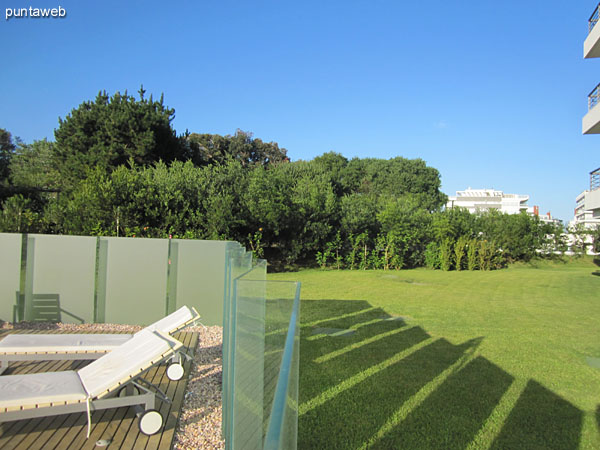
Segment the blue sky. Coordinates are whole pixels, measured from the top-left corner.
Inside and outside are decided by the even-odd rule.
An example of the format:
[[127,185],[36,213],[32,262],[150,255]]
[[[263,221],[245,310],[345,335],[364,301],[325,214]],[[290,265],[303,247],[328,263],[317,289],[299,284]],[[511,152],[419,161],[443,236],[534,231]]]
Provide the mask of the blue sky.
[[[215,1],[41,1],[3,0],[0,10],[0,126],[27,142],[52,137],[59,119],[102,90],[135,93],[142,82],[148,94],[165,95],[165,103],[177,111],[173,124],[177,132],[232,134],[239,128],[286,148],[292,160],[309,159],[332,150],[349,157],[421,158],[442,173],[442,190],[448,194],[467,188],[490,188],[531,196],[529,203],[566,221],[572,218],[576,195],[589,186],[589,172],[600,166],[600,136],[582,136],[581,120],[587,110],[587,96],[600,80],[600,60],[583,60],[582,49],[587,32],[587,21],[597,3],[590,1],[426,1]],[[68,12],[64,19],[5,19],[5,8],[60,7]]]

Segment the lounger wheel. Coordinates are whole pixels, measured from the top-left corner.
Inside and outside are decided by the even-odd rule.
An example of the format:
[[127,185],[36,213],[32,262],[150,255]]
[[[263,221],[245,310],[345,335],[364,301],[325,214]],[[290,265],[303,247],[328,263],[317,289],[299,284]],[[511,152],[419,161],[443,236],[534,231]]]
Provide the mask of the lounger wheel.
[[163,418],[161,414],[156,410],[150,409],[152,410],[147,410],[140,416],[139,421],[139,428],[142,433],[149,436],[154,434],[158,432],[162,426],[163,422]]
[[[128,395],[127,392],[127,387],[129,386],[122,386],[117,392],[117,397],[124,397]],[[136,386],[130,386],[130,389],[131,387],[133,391],[133,395],[139,395],[140,393],[140,391],[138,387]]]
[[173,363],[168,366],[168,367],[166,372],[169,379],[173,381],[177,381],[181,379],[183,377],[184,373],[184,369],[181,363]]

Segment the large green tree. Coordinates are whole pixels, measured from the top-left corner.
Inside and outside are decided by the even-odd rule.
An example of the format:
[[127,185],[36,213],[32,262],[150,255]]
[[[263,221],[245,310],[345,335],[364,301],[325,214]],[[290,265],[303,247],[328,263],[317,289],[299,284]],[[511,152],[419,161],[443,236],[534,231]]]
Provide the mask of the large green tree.
[[19,143],[10,162],[10,177],[11,185],[17,190],[57,190],[61,183],[60,176],[55,160],[53,160],[55,144],[44,139],[39,141],[35,141],[31,144]]
[[155,101],[152,96],[145,98],[145,92],[142,87],[139,92],[139,100],[132,96],[118,92],[111,97],[104,91],[99,93],[93,102],[87,101],[71,111],[65,119],[59,118],[59,127],[55,130],[56,146],[54,154],[63,178],[67,183],[83,179],[89,169],[97,167],[104,171],[109,172],[131,160],[137,165],[146,165],[161,160],[167,163],[184,157],[183,148],[171,124],[174,117],[174,110],[164,106],[162,94],[159,101]]
[[186,157],[192,160],[196,166],[213,165],[222,165],[232,161],[237,161],[244,167],[260,165],[265,166],[275,163],[288,161],[285,148],[280,148],[276,142],[264,142],[260,139],[253,137],[252,133],[243,131],[238,129],[233,136],[229,135],[223,136],[216,134],[205,134],[191,133],[184,138],[186,149]]
[[354,158],[348,162],[341,180],[347,192],[356,192],[378,196],[382,195],[400,197],[409,194],[424,208],[430,211],[439,210],[445,203],[448,197],[440,191],[441,183],[440,175],[436,168],[429,167],[422,159],[408,159],[400,157],[396,157],[388,160],[373,158]]
[[339,220],[337,202],[328,174],[316,165],[303,161],[277,165],[266,168],[258,167],[249,173],[248,185],[243,197],[244,204],[247,210],[247,217],[249,229],[262,231],[265,247],[270,248],[276,258],[282,258],[289,263],[314,257],[315,252],[323,246],[332,235],[333,227]]
[[11,133],[4,129],[0,128],[0,187],[7,183],[9,172],[9,165],[15,149],[16,147],[12,137]]

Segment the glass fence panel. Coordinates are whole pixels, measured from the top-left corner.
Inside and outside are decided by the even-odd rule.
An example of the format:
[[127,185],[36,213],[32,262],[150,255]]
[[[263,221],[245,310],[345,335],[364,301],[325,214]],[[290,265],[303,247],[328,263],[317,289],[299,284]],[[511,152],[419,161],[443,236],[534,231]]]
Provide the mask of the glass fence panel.
[[[247,252],[238,242],[229,244],[227,249],[225,283],[223,323],[223,354],[222,391],[222,430],[223,436],[231,436],[233,407],[233,403],[232,388],[233,384],[234,342],[234,325],[235,319],[234,314],[236,310],[234,304],[234,284],[236,279],[252,269],[252,254]],[[228,437],[227,442],[231,442]]]
[[21,234],[6,233],[0,235],[0,321],[11,322],[17,321],[22,319],[19,315],[18,307],[19,302],[19,297],[21,274],[21,260],[22,238]]
[[[237,242],[193,241],[184,240],[9,234],[0,234],[0,320],[10,321],[47,319],[68,322],[106,322],[144,325],[155,321],[184,304],[197,307],[206,324],[223,323],[223,431],[227,449],[295,448],[297,427],[299,282],[266,282],[266,260],[257,260]],[[37,314],[41,304],[46,308],[45,316]]]
[[108,242],[106,267],[105,314],[105,323],[131,323],[147,325],[165,316],[166,310],[167,265],[168,239],[122,238],[100,238]]
[[226,250],[228,242],[220,241],[185,240],[173,239],[169,241],[167,311],[172,312],[184,305],[196,307],[201,315],[203,325],[222,325],[223,317],[225,272],[226,262]]
[[295,282],[266,282],[266,263],[260,260],[256,267],[234,280],[232,293],[230,330],[231,352],[228,356],[230,364],[223,369],[230,371],[230,377],[224,377],[224,397],[230,399],[223,406],[224,435],[227,449],[295,449],[297,438],[297,419],[299,336],[298,324],[300,284]]
[[45,321],[71,323],[89,323],[94,321],[94,293],[96,270],[96,237],[40,235],[30,234],[27,238],[26,278],[24,291],[25,297],[25,321]]
[[[237,242],[76,236],[0,233],[0,321],[40,320],[70,322],[109,322],[142,325],[153,322],[184,305],[196,307],[205,325],[222,325],[224,321],[224,307],[230,304],[231,272],[236,277],[252,267],[251,255]],[[229,249],[238,255],[231,266],[228,256]]]
[[232,323],[234,348],[232,393],[233,399],[231,448],[240,449],[261,449],[263,440],[263,423],[264,417],[263,410],[265,335],[265,297],[266,261],[260,259],[256,266],[238,278],[234,284],[234,304],[235,312]]
[[267,282],[267,302],[266,321],[267,325],[265,363],[264,393],[265,429],[264,448],[269,450],[282,449],[296,449],[297,443],[299,354],[299,327],[300,283],[294,282]]

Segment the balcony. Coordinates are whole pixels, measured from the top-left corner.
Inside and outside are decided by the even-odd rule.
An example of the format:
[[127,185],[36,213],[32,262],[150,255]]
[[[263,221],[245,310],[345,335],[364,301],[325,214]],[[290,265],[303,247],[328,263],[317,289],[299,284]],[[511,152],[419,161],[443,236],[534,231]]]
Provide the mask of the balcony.
[[596,210],[600,210],[600,191],[599,189],[586,193],[585,206],[585,210],[590,210],[594,211]]
[[[600,107],[597,107],[597,105],[600,101],[600,84],[598,84],[592,91],[588,96],[588,113],[583,117],[582,124],[582,130],[583,134],[600,134]],[[596,28],[600,29],[600,25]]]
[[588,35],[584,42],[584,58],[591,58],[600,57],[600,26],[596,26],[600,18],[600,5],[598,5],[592,14],[588,22]]

